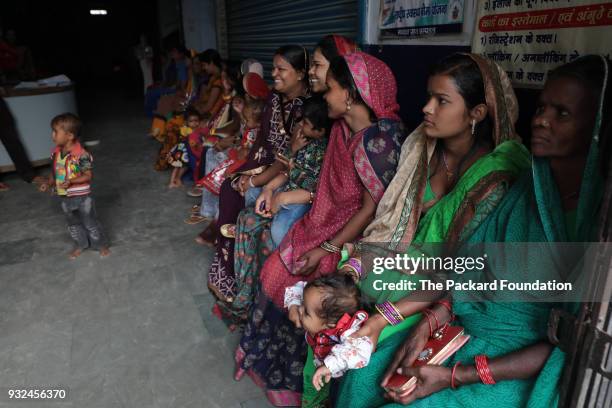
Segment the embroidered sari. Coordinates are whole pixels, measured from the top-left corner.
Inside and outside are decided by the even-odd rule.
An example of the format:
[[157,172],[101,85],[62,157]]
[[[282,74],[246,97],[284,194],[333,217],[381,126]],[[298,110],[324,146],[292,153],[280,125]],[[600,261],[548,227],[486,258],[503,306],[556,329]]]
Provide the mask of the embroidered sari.
[[[365,249],[370,245],[383,246],[392,251],[409,251],[414,247],[424,243],[448,243],[451,247],[460,240],[463,229],[482,219],[491,212],[520,173],[529,167],[528,153],[515,131],[514,124],[518,116],[518,107],[514,92],[504,71],[491,61],[476,55],[469,54],[478,66],[484,81],[486,102],[493,125],[492,139],[495,146],[492,152],[481,157],[467,169],[450,192],[440,199],[424,214],[422,212],[429,162],[434,152],[436,141],[426,137],[421,124],[408,138],[402,147],[401,166],[378,207],[375,219],[366,230],[362,242]],[[399,325],[386,327],[380,335],[376,351],[373,355],[368,366],[362,369],[349,371],[341,381],[337,401],[338,407],[350,403],[351,407],[375,407],[384,404],[383,391],[379,383],[400,342],[394,339],[406,337],[411,327],[420,320],[420,314],[408,317]],[[411,278],[398,271],[386,270],[378,276],[370,272],[360,284],[362,294],[373,302],[378,303],[386,300],[397,301],[406,296],[407,292],[374,289],[374,280],[390,283]],[[489,205],[478,207],[478,203],[486,200]]]
[[[291,133],[294,127],[301,119],[302,114],[303,96],[283,103],[281,93],[272,93],[268,99],[262,115],[261,128],[245,162],[237,171],[237,175],[244,174],[259,174],[274,162],[276,153],[284,152],[289,142]],[[216,238],[216,252],[208,276],[208,287],[221,304],[232,300],[236,294],[235,289],[234,258],[234,239],[226,238],[219,233]],[[232,179],[228,178],[221,185],[219,196],[220,203],[217,227],[226,224],[235,224],[240,211],[244,208],[244,197],[231,187]],[[222,320],[226,317],[222,313],[223,309],[216,306],[214,311]],[[233,328],[231,320],[227,322]]]
[[316,270],[306,277],[292,274],[300,267],[300,257],[306,253],[337,234],[361,208],[364,192],[370,194],[375,202],[379,202],[397,167],[400,147],[404,137],[403,127],[396,113],[399,108],[396,102],[396,85],[394,75],[383,62],[365,53],[358,52],[344,56],[353,78],[364,101],[376,114],[377,122],[353,135],[343,118],[333,125],[321,172],[316,195],[310,211],[290,229],[279,247],[265,262],[260,275],[261,289],[256,297],[236,355],[238,378],[246,373],[259,385],[263,387],[270,402],[277,406],[300,406],[304,364],[307,349],[303,330],[295,328],[289,320],[283,307],[284,289],[302,280],[312,280],[335,271],[339,258],[338,254],[329,254],[322,258]]

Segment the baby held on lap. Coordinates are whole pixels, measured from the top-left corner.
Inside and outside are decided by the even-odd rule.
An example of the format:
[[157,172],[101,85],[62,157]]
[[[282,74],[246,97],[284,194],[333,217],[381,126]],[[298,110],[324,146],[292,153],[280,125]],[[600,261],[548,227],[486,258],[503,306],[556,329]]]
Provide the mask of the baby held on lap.
[[303,328],[306,333],[306,339],[314,354],[314,364],[318,367],[312,379],[313,386],[319,391],[331,378],[341,377],[347,370],[365,367],[369,362],[373,347],[371,340],[367,337],[350,337],[359,330],[368,317],[367,313],[360,309],[360,293],[354,281],[350,276],[342,274],[335,274],[319,278],[309,283],[302,281],[291,287],[286,288],[284,302],[284,306],[289,310],[289,319],[299,328]]

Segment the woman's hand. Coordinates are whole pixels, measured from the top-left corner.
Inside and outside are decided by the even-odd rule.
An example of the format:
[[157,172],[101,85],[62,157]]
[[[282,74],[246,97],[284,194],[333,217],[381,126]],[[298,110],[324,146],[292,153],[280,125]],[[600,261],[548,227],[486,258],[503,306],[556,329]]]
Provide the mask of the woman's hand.
[[351,337],[359,338],[360,337],[367,337],[371,340],[373,347],[373,353],[375,350],[377,345],[378,339],[382,331],[387,325],[387,321],[382,316],[378,314],[374,314],[364,323],[360,329],[351,335]]
[[319,391],[331,380],[331,372],[325,365],[321,365],[323,366],[318,367],[314,374],[312,379],[312,383],[316,390]]
[[250,186],[249,185],[249,180],[251,176],[247,175],[241,175],[237,183],[238,192],[243,196]]
[[400,404],[406,405],[412,402],[416,399],[423,398],[449,387],[451,383],[452,370],[446,367],[430,365],[426,365],[420,367],[400,368],[400,374],[407,376],[409,378],[413,376],[417,378],[416,386],[405,391],[388,391],[384,396]]
[[234,97],[232,100],[232,106],[233,110],[240,114],[241,113],[242,113],[245,103],[244,99],[240,97]]
[[315,271],[319,264],[321,260],[324,256],[328,255],[328,252],[319,247],[317,247],[302,255],[297,261],[304,264],[294,273],[297,275],[308,275]]
[[286,204],[286,199],[285,201],[286,195],[282,192],[280,192],[275,194],[272,198],[269,212],[273,215],[274,215],[280,211],[280,207],[284,204]]
[[291,149],[294,154],[304,147],[309,143],[309,139],[304,136],[301,124],[297,126],[292,135],[291,142]]
[[408,337],[396,352],[394,357],[387,369],[380,385],[384,388],[392,375],[397,373],[398,368],[405,369],[412,369],[412,365],[425,346],[429,338],[430,332],[429,325],[423,320],[421,320],[410,333]]
[[291,306],[288,311],[288,317],[291,322],[297,327],[295,328],[301,328],[300,314],[299,310],[299,306],[295,305]]
[[263,187],[262,191],[256,201],[255,206],[255,213],[263,217],[270,217],[270,209],[272,205],[273,191]]

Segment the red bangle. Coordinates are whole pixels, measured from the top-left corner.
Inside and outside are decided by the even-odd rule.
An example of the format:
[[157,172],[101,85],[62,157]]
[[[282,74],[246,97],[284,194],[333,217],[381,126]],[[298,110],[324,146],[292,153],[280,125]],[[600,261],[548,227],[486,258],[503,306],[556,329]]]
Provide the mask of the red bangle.
[[453,321],[455,317],[454,312],[453,314],[451,302],[445,299],[443,299],[436,302],[435,303],[435,304],[439,304],[447,309],[450,314],[450,321]]
[[478,375],[481,380],[483,384],[491,385],[496,384],[496,382],[493,377],[488,365],[488,359],[486,355],[477,355],[475,358],[475,363]]
[[461,364],[458,360],[453,367],[452,369],[451,376],[451,389],[455,390],[456,389],[455,378],[456,370],[459,365],[461,365]]
[[433,317],[436,323],[436,327],[435,330],[438,330],[440,326],[439,321],[437,318],[437,317],[434,310],[432,309],[428,309],[431,314]]
[[433,335],[433,328],[429,315],[429,310],[424,308],[423,313],[427,319],[430,331],[429,335],[430,339]]

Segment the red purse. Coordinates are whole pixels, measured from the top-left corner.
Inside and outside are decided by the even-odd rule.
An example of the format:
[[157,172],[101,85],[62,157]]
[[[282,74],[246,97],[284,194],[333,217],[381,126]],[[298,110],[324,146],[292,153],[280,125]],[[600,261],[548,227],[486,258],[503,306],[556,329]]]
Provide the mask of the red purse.
[[[424,348],[415,361],[412,366],[417,367],[427,365],[439,365],[443,363],[465,344],[471,336],[464,334],[464,327],[454,326],[448,326],[435,332],[433,337],[426,343]],[[416,386],[417,377],[410,377],[395,373],[389,380],[385,388],[386,392],[392,390],[398,392],[412,391]]]

